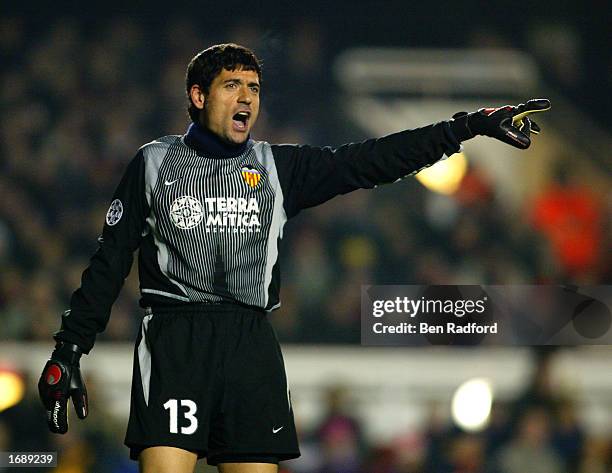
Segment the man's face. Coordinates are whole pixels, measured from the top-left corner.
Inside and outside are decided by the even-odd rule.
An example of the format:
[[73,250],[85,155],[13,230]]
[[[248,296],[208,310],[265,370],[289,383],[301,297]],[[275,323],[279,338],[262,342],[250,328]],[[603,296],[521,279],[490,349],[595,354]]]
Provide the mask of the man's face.
[[259,93],[260,89],[259,79],[256,71],[238,69],[233,71],[223,69],[213,81],[208,94],[204,94],[204,106],[202,116],[203,125],[226,142],[237,144],[243,143],[247,138],[258,117],[260,101]]

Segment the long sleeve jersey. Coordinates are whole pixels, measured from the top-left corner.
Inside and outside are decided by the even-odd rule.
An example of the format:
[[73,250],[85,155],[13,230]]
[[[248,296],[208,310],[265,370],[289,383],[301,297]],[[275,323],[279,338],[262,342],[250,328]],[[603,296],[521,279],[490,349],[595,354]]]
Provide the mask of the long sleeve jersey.
[[54,338],[77,344],[86,354],[92,348],[97,334],[105,329],[111,309],[132,266],[134,250],[139,249],[140,304],[144,307],[176,304],[229,302],[271,311],[279,307],[280,273],[278,263],[278,250],[285,223],[304,209],[322,204],[337,195],[396,181],[458,151],[460,146],[447,121],[358,143],[346,144],[335,149],[298,145],[277,145],[251,139],[239,146],[229,147],[200,126],[193,124],[185,135],[165,136],[143,146],[129,164],[112,198],[97,251],[83,274],[81,286],[72,296],[69,310],[62,316],[62,327]]

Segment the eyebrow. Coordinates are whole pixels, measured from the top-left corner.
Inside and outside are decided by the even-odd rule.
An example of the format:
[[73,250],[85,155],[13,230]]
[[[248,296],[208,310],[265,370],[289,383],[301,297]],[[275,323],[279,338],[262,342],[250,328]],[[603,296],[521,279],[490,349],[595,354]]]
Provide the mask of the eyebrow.
[[[232,78],[224,81],[224,84],[231,83],[233,83],[231,82],[241,84],[243,83],[242,79],[236,78]],[[246,85],[251,86],[255,86],[260,87],[260,84],[256,82],[250,82]]]

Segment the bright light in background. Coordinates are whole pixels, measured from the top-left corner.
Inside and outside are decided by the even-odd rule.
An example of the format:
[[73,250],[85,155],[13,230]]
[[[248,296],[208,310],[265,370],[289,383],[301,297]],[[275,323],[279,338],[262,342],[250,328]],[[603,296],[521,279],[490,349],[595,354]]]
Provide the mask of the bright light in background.
[[460,385],[453,396],[452,405],[452,416],[455,423],[464,430],[472,432],[482,430],[488,423],[492,405],[493,393],[490,382],[484,379],[471,379]]
[[463,153],[456,153],[450,157],[427,168],[418,173],[415,177],[428,189],[440,193],[449,195],[454,193],[458,188],[467,170],[467,159]]
[[7,370],[0,370],[0,412],[1,412],[19,403],[23,399],[25,391],[25,387],[23,379],[15,372]]

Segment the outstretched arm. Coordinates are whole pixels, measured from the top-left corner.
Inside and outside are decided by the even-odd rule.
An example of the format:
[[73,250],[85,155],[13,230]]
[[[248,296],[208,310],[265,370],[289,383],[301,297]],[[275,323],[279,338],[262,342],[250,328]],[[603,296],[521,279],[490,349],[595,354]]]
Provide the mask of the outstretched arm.
[[473,113],[460,112],[451,120],[358,143],[347,144],[335,149],[329,147],[321,148],[304,145],[271,145],[284,196],[284,206],[289,219],[301,210],[321,204],[337,195],[344,194],[360,188],[371,188],[377,185],[396,181],[435,163],[445,155],[449,156],[459,151],[461,142],[480,134],[490,136],[522,149],[530,145],[530,132],[536,133],[541,130],[528,116],[533,113],[550,109],[550,101],[543,99],[537,99],[515,107],[507,106],[495,109],[481,109]]

